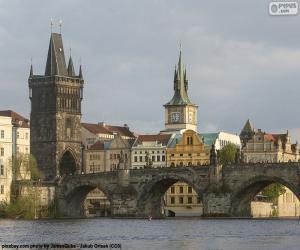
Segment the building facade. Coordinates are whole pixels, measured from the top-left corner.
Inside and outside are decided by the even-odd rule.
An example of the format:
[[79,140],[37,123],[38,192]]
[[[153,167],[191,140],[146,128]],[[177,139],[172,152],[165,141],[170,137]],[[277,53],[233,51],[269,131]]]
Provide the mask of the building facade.
[[239,136],[234,134],[223,132],[219,132],[215,133],[201,133],[202,141],[203,139],[204,144],[212,146],[213,145],[214,145],[216,150],[220,150],[225,146],[229,144],[233,144],[236,145],[237,148],[241,149],[241,141]]
[[[30,152],[30,137],[29,120],[25,118],[13,111],[9,110],[0,111],[0,201],[10,202],[11,196],[11,184],[14,177],[17,178],[17,176],[13,176],[14,170],[13,172],[12,165],[13,157],[17,157],[20,155],[29,156]],[[21,167],[18,177],[19,178],[25,179],[31,176],[24,175]]]
[[31,153],[36,157],[38,165],[45,180],[53,180],[58,176],[80,172],[82,167],[81,160],[82,156],[81,133],[81,102],[83,98],[83,88],[84,82],[81,67],[78,74],[75,73],[72,58],[69,59],[68,68],[66,65],[62,38],[61,34],[55,33],[51,33],[45,72],[43,75],[35,75],[31,66],[30,73],[28,81],[29,85],[29,97],[31,101],[30,128],[31,126]]
[[243,155],[243,159],[246,163],[267,162],[290,162],[288,161],[294,162],[299,161],[299,148],[297,144],[292,144],[291,140],[291,136],[290,136],[288,131],[284,134],[272,134],[264,132],[259,129],[254,133],[253,137],[247,141],[245,145],[242,150]]
[[105,141],[98,141],[84,151],[84,162],[85,160],[84,169],[84,173],[94,173],[99,172],[114,171],[120,169],[130,169],[131,165],[131,145],[132,141],[128,140],[122,138],[118,133],[113,139]]
[[178,134],[173,137],[167,149],[167,165],[170,167],[186,166],[190,166],[209,165],[210,163],[210,151],[211,147],[203,143],[202,139],[197,132],[191,130],[187,130],[182,134]]
[[135,141],[132,147],[131,151],[131,155],[132,169],[138,169],[148,167],[155,167],[153,168],[162,167],[167,167],[167,147],[173,135],[171,134],[157,134],[155,135],[139,135]]

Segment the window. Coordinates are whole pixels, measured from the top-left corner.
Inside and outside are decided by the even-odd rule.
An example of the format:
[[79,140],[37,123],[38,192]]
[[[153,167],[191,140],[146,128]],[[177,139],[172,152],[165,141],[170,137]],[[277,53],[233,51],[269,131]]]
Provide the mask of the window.
[[162,156],[162,161],[165,161],[165,155]]
[[0,156],[4,156],[4,148],[1,148],[0,151]]
[[171,154],[172,157],[174,157],[174,154]]
[[152,156],[152,162],[155,162],[155,156]]
[[192,154],[190,153],[187,155],[190,157],[192,157]]
[[183,193],[183,186],[180,186],[179,189],[179,193]]
[[160,160],[160,156],[158,154],[157,159],[158,163]]
[[175,192],[175,187],[173,185],[171,188],[171,193],[174,194]]
[[188,136],[187,139],[187,145],[192,145],[193,144],[193,140],[192,136]]
[[17,133],[17,139],[19,139],[19,135],[20,135],[18,131]]
[[188,193],[192,193],[192,187],[190,186],[188,186]]
[[175,197],[171,197],[171,201],[170,199],[171,203],[171,204],[175,204]]
[[180,157],[183,157],[183,154],[180,154]]
[[1,185],[1,188],[0,193],[3,194],[4,194],[4,185]]
[[0,168],[0,175],[4,175],[4,165],[1,165]]
[[191,196],[189,196],[188,199],[188,204],[194,203],[193,202],[193,200]]
[[1,130],[1,138],[3,139],[5,137],[4,134],[4,130]]
[[139,158],[140,163],[141,162],[143,162],[143,157],[141,155]]
[[135,156],[134,159],[135,162],[137,162],[137,156]]
[[179,197],[179,203],[182,204],[183,204],[183,197]]
[[197,197],[197,203],[200,204],[201,202],[201,201],[200,197]]

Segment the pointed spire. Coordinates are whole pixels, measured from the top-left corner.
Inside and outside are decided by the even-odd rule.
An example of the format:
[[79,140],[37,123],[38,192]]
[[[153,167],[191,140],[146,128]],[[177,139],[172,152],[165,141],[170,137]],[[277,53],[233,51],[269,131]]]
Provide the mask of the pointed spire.
[[67,71],[68,71],[68,76],[75,76],[75,71],[72,58],[70,54],[70,58],[69,59]]
[[51,33],[50,41],[49,46],[45,73],[46,76],[58,75],[63,76],[68,76],[67,71],[64,52],[62,38],[61,34],[55,33]]
[[83,79],[82,68],[81,64],[79,70],[79,78],[82,79]]
[[186,69],[185,67],[184,72],[184,82],[185,90],[187,93],[188,87],[188,83]]
[[33,67],[31,62],[30,71],[29,77],[32,77],[33,75]]
[[188,82],[186,72],[186,70],[183,63],[181,46],[180,44],[180,49],[179,58],[178,62],[177,67],[175,65],[174,82],[174,95],[171,101],[166,104],[167,105],[175,105],[192,104],[188,96],[187,92],[188,86]]
[[174,92],[177,88],[177,84],[178,78],[176,65],[175,64],[174,77]]
[[184,71],[183,67],[184,68],[182,59],[182,55],[181,44],[180,46],[180,51],[178,65],[178,69],[179,79],[180,81],[183,80],[183,69]]

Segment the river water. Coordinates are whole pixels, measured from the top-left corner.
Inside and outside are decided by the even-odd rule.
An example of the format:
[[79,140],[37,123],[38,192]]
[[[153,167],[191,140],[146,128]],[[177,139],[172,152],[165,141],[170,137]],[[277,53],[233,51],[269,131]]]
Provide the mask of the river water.
[[8,244],[13,244],[16,246],[38,244],[70,244],[65,247],[75,244],[77,249],[89,249],[79,244],[92,244],[95,249],[105,249],[99,246],[105,246],[126,249],[158,249],[171,250],[184,249],[193,250],[210,249],[214,250],[219,249],[228,249],[232,250],[237,249],[280,249],[285,250],[300,249],[300,220],[295,219],[287,220],[263,220],[245,219],[241,220],[237,219],[200,219],[196,218],[180,219],[147,220],[135,219],[102,219],[57,220],[22,221],[4,220],[0,220],[0,239],[1,245]]

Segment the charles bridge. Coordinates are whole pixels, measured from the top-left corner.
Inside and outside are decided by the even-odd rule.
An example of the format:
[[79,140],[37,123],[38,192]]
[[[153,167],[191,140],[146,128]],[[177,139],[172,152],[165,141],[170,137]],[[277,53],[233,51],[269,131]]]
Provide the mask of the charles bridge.
[[83,202],[89,192],[97,187],[106,194],[111,203],[111,215],[117,217],[144,217],[151,216],[154,218],[159,218],[163,216],[161,208],[164,194],[170,186],[179,181],[184,182],[192,186],[199,196],[203,204],[203,216],[251,217],[251,201],[258,192],[271,183],[279,183],[284,185],[294,192],[294,194],[300,199],[300,163],[262,163],[258,164],[242,164],[223,166],[218,164],[207,166],[154,168],[127,170],[121,170],[110,172],[65,176],[57,184],[55,190],[55,196],[60,217],[82,217],[83,213]]

